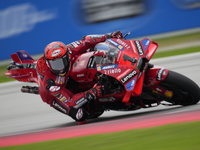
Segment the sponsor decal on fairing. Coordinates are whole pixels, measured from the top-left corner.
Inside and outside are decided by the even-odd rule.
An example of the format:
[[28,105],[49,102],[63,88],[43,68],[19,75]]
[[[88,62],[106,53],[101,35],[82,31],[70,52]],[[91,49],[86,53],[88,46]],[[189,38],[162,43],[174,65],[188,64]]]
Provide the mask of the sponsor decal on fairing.
[[160,81],[162,80],[162,75],[165,69],[166,68],[160,68],[157,73],[157,80]]
[[131,71],[128,75],[127,75],[123,77],[120,81],[124,84],[126,83],[135,76],[137,75],[137,74],[136,70]]
[[144,55],[144,53],[142,47],[140,43],[140,41],[134,41],[135,44],[139,55]]
[[123,46],[128,50],[130,49],[130,45],[129,45],[121,40],[119,39],[117,39],[117,42]]
[[116,42],[110,39],[105,40],[109,42],[112,44],[123,51],[124,49],[124,47]]
[[127,90],[133,90],[135,84],[136,78],[132,80],[128,83],[126,85]]
[[116,69],[112,69],[104,70],[105,75],[106,74],[110,74],[121,73],[121,69],[115,68]]
[[96,70],[99,71],[109,69],[117,68],[118,66],[118,64],[113,64],[115,65],[110,65],[98,67],[96,67]]
[[141,41],[143,42],[142,43],[145,50],[146,51],[150,43],[150,40],[146,39]]
[[23,60],[34,60],[24,52],[20,51],[19,51],[17,52],[16,52],[20,59]]
[[116,42],[110,39],[107,39],[109,40],[105,40],[111,43],[116,46],[120,45]]

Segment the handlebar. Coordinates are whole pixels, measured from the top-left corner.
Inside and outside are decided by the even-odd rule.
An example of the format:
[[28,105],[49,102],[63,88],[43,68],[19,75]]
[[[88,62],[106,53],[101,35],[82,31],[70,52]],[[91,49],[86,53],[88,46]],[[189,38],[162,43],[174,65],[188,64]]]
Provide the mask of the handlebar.
[[124,39],[126,39],[124,38],[130,34],[132,33],[130,31],[124,35],[123,38]]

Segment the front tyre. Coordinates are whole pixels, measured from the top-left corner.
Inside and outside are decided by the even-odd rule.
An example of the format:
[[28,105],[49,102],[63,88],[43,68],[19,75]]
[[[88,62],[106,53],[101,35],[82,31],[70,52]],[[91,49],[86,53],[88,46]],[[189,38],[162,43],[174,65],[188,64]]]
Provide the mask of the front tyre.
[[198,103],[200,98],[200,89],[198,85],[190,79],[180,74],[169,70],[168,75],[159,85],[165,89],[169,90],[173,92],[173,95],[170,101],[172,101],[174,104],[186,106],[188,105],[192,105]]

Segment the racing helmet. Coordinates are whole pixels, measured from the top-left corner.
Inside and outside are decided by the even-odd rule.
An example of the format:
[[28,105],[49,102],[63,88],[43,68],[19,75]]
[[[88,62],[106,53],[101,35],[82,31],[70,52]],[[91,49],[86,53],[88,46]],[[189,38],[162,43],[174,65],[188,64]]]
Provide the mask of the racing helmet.
[[64,43],[57,41],[49,44],[45,47],[44,56],[44,57],[46,60],[47,65],[51,71],[53,73],[60,76],[65,76],[69,70],[70,65],[70,61],[69,50]]

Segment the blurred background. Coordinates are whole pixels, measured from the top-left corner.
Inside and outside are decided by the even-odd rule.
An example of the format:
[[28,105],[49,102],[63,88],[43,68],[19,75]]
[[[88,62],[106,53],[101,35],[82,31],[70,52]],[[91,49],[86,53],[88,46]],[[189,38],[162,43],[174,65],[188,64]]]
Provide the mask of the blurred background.
[[[126,38],[131,39],[136,39],[144,37],[150,38],[154,36],[159,45],[158,51],[166,51],[165,55],[172,53],[167,50],[173,50],[188,47],[189,51],[196,51],[200,51],[200,0],[55,0],[0,0],[0,82],[13,81],[3,74],[7,71],[6,67],[11,59],[10,55],[20,50],[25,50],[32,56],[42,54],[46,45],[53,41],[61,41],[67,44],[80,39],[85,35],[94,34],[103,34],[119,30],[124,34],[130,31],[132,33]],[[71,126],[75,126],[75,122],[69,117],[62,115],[48,106],[42,103],[38,95],[31,95],[21,94],[19,87],[26,84],[18,82],[12,83],[0,84],[0,92],[1,108],[0,136],[8,134],[13,134]],[[147,131],[147,134],[150,138],[146,140],[146,147],[155,146],[159,144],[163,147],[169,148],[170,143],[174,149],[179,145],[183,146],[187,145],[188,141],[191,141],[192,147],[198,148],[194,146],[194,139],[199,147],[199,134],[195,131],[199,131],[199,125],[194,125],[194,127],[180,128],[168,127],[173,129],[170,133],[169,129],[151,133]],[[150,118],[146,115],[161,114],[164,108],[169,115],[194,109],[199,111],[199,105],[189,107],[177,109],[170,109],[164,106],[154,109],[142,110],[135,114],[131,115],[120,114],[122,112],[110,112],[98,121],[92,121],[102,123],[108,120],[115,120],[123,118],[137,117]],[[188,76],[200,85],[199,74],[199,61],[197,57],[194,62],[190,59],[186,60],[185,59],[176,64],[175,61],[170,62],[159,62],[159,65],[171,68],[179,72]],[[127,139],[133,139],[128,137],[126,133],[123,137],[120,132],[120,137],[116,136],[116,141],[105,137],[98,139],[94,138],[85,143],[86,145],[94,142],[94,146],[109,146],[111,141],[114,141],[115,148],[122,145],[125,150],[123,143],[126,143]],[[133,142],[144,145],[144,137],[147,137],[143,133],[139,133],[138,137],[130,141],[132,147]],[[83,150],[83,141],[79,144],[72,143],[72,149],[76,146],[80,145]],[[184,61],[189,62],[193,62],[184,67]],[[100,139],[106,140],[105,143],[99,144]],[[193,34],[184,36],[181,33]],[[169,141],[165,140],[164,136],[170,139]],[[181,134],[184,130],[187,134]],[[156,138],[154,137],[159,135],[163,136]],[[125,142],[121,142],[124,136]],[[181,133],[179,137],[175,134]],[[174,39],[174,35],[179,37]],[[197,135],[193,136],[195,132]],[[158,142],[162,140],[165,142]],[[38,149],[33,147],[31,149]],[[188,137],[184,140],[182,139]]]
[[33,55],[42,53],[47,44],[53,41],[61,41],[67,44],[76,40],[80,40],[83,35],[94,34],[103,34],[117,30],[121,30],[124,34],[130,31],[132,34],[127,38],[133,38],[152,35],[196,28],[200,27],[200,0],[123,0],[45,0],[39,1],[33,0],[0,0],[0,46],[2,54],[0,56],[0,61],[3,60],[10,59],[10,55],[19,50],[24,50]]

